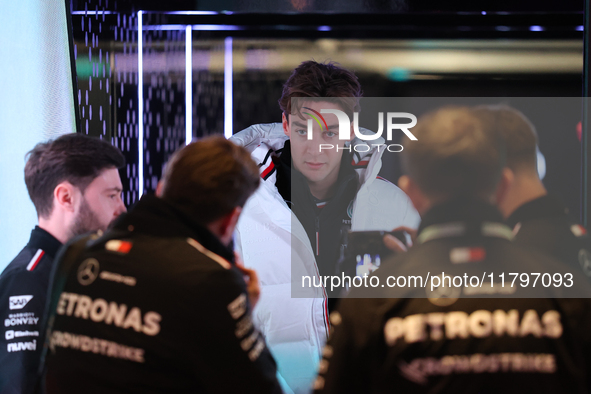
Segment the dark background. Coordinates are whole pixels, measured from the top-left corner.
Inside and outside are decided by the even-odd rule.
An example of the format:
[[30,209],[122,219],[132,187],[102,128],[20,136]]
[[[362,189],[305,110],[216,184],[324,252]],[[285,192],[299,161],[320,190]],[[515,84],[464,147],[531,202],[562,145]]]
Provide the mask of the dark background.
[[[138,124],[137,69],[133,65],[133,56],[137,56],[137,10],[158,11],[144,15],[144,25],[201,24],[241,26],[239,31],[193,31],[193,45],[211,45],[204,50],[214,54],[224,50],[215,46],[231,35],[236,39],[254,39],[315,40],[329,38],[337,40],[495,40],[501,43],[513,40],[579,40],[582,46],[583,34],[578,27],[583,25],[583,1],[540,2],[526,1],[443,2],[439,1],[336,0],[332,1],[305,0],[261,1],[226,0],[182,0],[160,1],[101,0],[71,1],[67,3],[71,12],[78,89],[75,95],[80,107],[80,131],[109,139],[124,151],[129,163],[123,173],[125,201],[129,206],[138,198]],[[580,71],[508,74],[503,72],[481,73],[441,73],[432,79],[391,79],[377,73],[356,70],[366,97],[580,97],[582,93],[582,65]],[[144,182],[146,191],[154,190],[164,164],[172,152],[184,144],[184,74],[168,64],[161,69],[144,71]],[[580,215],[581,196],[581,146],[576,134],[576,126],[580,119],[580,108],[571,108],[555,118],[549,113],[541,114],[523,104],[522,110],[531,117],[538,130],[541,148],[547,163],[546,187],[564,200],[576,216]],[[233,78],[233,128],[236,132],[252,124],[281,121],[281,114],[277,102],[289,71],[247,69],[235,71]],[[223,72],[206,68],[193,71],[193,134],[195,138],[223,132]],[[168,60],[184,54],[184,31],[144,31],[144,57],[161,54]],[[391,154],[385,160],[382,175],[395,182],[400,174],[397,158]],[[170,11],[224,11],[217,15],[172,15]],[[533,25],[544,26],[544,31],[534,33],[528,28]],[[318,26],[331,26],[331,31],[318,31]]]

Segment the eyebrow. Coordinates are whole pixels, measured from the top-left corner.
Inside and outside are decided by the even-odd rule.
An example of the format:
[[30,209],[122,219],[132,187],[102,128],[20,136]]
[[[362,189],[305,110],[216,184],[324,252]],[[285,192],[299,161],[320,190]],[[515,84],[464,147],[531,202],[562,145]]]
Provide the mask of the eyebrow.
[[[307,126],[300,122],[296,121],[295,120],[292,124],[292,126],[306,128]],[[329,130],[334,130],[339,128],[339,125],[337,124],[332,124],[327,126]]]
[[104,190],[107,192],[114,191],[118,192],[122,192],[122,188],[117,187],[114,187],[110,188]]

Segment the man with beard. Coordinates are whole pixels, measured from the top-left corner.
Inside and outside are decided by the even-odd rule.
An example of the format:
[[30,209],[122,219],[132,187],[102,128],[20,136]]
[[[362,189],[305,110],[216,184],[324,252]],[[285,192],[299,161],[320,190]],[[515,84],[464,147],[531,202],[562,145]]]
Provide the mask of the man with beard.
[[56,261],[56,276],[52,278],[51,303],[43,383],[46,394],[96,394],[137,393],[280,394],[281,390],[276,378],[276,366],[263,337],[253,324],[252,313],[260,292],[256,272],[242,267],[234,255],[231,243],[235,227],[245,203],[260,184],[258,168],[248,152],[220,136],[212,136],[187,145],[174,154],[168,162],[155,195],[145,195],[102,236],[95,238],[82,238],[68,243]]
[[79,134],[69,134],[48,142],[39,144],[29,153],[25,169],[25,181],[29,195],[37,212],[39,224],[33,229],[29,242],[0,275],[0,318],[5,330],[0,337],[0,394],[25,393],[32,391],[38,367],[44,336],[40,320],[44,314],[48,282],[54,259],[61,245],[75,236],[98,230],[105,231],[113,220],[126,210],[121,198],[122,186],[118,171],[125,163],[124,157],[119,150],[105,141]]

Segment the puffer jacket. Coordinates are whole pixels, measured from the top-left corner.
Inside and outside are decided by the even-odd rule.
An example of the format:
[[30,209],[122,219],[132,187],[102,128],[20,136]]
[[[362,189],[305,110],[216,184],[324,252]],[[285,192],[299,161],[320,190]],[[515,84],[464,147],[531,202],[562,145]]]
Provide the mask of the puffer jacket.
[[[330,328],[325,288],[302,288],[302,276],[318,277],[318,270],[312,247],[304,228],[285,202],[275,186],[277,173],[270,154],[282,148],[288,138],[284,133],[281,123],[254,125],[234,135],[230,140],[250,151],[254,160],[259,166],[262,179],[261,185],[245,205],[235,233],[235,248],[242,255],[245,265],[257,271],[262,287],[261,297],[254,313],[254,320],[266,338],[267,343],[277,362],[279,375],[286,392],[306,393],[311,391],[311,387]],[[351,230],[356,231],[381,230],[389,231],[399,226],[417,228],[420,218],[406,194],[393,184],[378,177],[384,147],[378,150],[375,146],[367,152],[355,153],[353,165],[359,176],[360,187],[353,206]],[[351,143],[352,147],[366,142],[356,138]],[[384,139],[371,141],[371,145],[384,144]]]

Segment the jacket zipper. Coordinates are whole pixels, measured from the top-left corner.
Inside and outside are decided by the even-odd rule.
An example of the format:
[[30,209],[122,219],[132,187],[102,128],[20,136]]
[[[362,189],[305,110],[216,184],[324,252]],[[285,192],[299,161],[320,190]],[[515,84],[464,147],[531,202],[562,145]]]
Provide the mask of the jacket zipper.
[[[329,319],[328,314],[328,296],[323,286],[324,297],[322,301],[323,316],[324,320],[326,335],[326,340],[328,339],[330,332],[331,328]],[[316,243],[316,256],[319,256],[319,241],[320,219],[318,214],[315,218]],[[317,261],[316,264],[317,266]]]
[[316,216],[315,219],[316,240],[316,256],[319,256],[319,235],[320,223],[319,216]]

